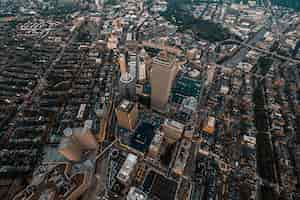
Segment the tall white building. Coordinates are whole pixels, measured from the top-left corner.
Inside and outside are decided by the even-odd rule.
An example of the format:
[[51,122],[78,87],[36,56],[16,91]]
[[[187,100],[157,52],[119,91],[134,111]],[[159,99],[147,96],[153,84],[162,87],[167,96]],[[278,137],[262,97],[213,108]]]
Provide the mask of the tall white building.
[[135,80],[130,73],[126,72],[125,74],[121,75],[119,83],[120,93],[122,98],[132,100],[134,97],[136,92],[135,87]]

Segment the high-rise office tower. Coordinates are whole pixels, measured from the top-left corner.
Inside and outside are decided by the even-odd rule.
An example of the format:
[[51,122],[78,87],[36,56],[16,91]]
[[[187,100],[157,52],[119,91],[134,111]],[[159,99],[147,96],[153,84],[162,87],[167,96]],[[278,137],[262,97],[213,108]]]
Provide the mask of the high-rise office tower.
[[172,86],[173,81],[175,78],[178,71],[178,64],[176,61],[176,57],[174,56],[170,56],[166,54],[162,54],[158,57],[154,59],[152,65],[150,81],[151,83],[151,105],[152,109],[162,112],[166,111],[166,106],[168,102],[169,97]]
[[119,83],[119,86],[121,98],[132,100],[134,99],[136,92],[135,84],[135,80],[132,76],[132,75],[127,72],[125,74],[121,75]]
[[204,125],[203,130],[205,132],[211,135],[214,134],[216,121],[215,117],[209,116]]
[[120,54],[119,59],[119,63],[121,75],[124,75],[127,71],[127,66],[126,59],[124,54]]
[[147,78],[147,72],[145,58],[146,60],[146,53],[144,49],[143,49],[138,56],[137,62],[138,60],[137,69],[137,81],[141,83],[145,82]]
[[179,139],[181,138],[184,130],[184,125],[179,122],[169,119],[165,119],[164,123],[162,125],[162,130],[164,133],[164,137],[168,143],[174,143]]
[[133,130],[135,128],[138,118],[138,109],[137,104],[134,103],[127,100],[123,100],[120,105],[116,108],[116,114],[119,126],[120,126],[129,130]]

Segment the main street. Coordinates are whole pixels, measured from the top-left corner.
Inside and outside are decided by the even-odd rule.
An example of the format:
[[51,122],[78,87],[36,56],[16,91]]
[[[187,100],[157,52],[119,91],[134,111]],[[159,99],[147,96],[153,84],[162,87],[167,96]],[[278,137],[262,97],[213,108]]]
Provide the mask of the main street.
[[[66,44],[63,44],[61,51],[59,53],[56,58],[50,65],[43,74],[41,70],[39,76],[40,77],[37,82],[37,84],[34,88],[30,93],[31,94],[27,94],[29,98],[32,98],[37,96],[44,90],[47,85],[46,83],[46,79],[49,75],[58,61],[62,58],[66,49],[74,40],[77,36],[77,32],[78,33],[76,30],[70,34],[70,38]],[[26,101],[23,102],[23,103],[18,106],[16,110],[16,114],[21,112],[28,106]],[[11,127],[6,133],[6,134],[4,137],[3,135],[4,141],[8,140],[13,130]]]

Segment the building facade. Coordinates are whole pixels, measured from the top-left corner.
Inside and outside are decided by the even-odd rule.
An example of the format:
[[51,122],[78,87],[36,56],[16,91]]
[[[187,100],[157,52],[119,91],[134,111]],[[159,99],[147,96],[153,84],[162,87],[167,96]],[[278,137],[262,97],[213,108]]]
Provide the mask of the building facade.
[[151,89],[152,87],[151,94],[151,105],[152,109],[162,112],[165,111],[168,101],[172,86],[172,84],[175,78],[178,71],[178,66],[175,57],[164,56],[160,56],[160,57],[154,59],[152,64],[151,75]]

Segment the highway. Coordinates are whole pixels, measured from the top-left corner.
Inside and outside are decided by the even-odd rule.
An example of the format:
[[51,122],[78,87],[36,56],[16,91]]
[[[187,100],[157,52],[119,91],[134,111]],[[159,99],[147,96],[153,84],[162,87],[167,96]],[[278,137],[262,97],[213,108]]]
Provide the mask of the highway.
[[[224,65],[236,65],[241,62],[244,58],[248,51],[247,48],[241,48],[234,56],[222,63]],[[256,44],[258,41],[262,40],[263,37],[266,32],[266,31],[264,28],[257,32],[253,38],[248,41],[247,40],[247,44],[252,45],[252,44]],[[232,40],[228,39],[230,40],[226,40],[220,43],[219,45],[224,44],[224,43],[232,41]]]
[[263,49],[256,47],[244,42],[241,42],[237,40],[230,39],[223,42],[229,42],[236,43],[245,47],[249,49],[257,51],[267,55],[269,55],[282,60],[291,62],[296,64],[300,64],[300,60],[296,60],[289,57],[286,57],[273,52],[268,51],[270,50]]
[[[240,45],[244,47],[239,50],[234,56],[222,63],[222,64],[227,65],[235,65],[242,61],[244,57],[247,53],[248,48],[249,49],[257,51],[266,55],[272,56],[279,59],[296,64],[300,64],[300,60],[297,60],[290,57],[286,57],[278,54],[274,52],[270,52],[269,50],[256,47],[255,45],[257,42],[262,40],[267,30],[266,28],[262,28],[251,40],[242,42],[234,39],[229,39],[221,42],[219,45],[221,45],[225,43],[235,43]],[[283,37],[282,37],[284,32],[289,29],[290,25],[287,23],[278,28],[280,30],[278,31],[276,36],[282,41]],[[270,4],[264,8],[272,13],[272,17],[267,21],[265,25],[269,27],[271,26],[273,20],[272,19],[274,18],[272,10],[270,7],[271,4],[269,0],[267,3]],[[277,21],[276,19],[277,26],[279,26]]]

